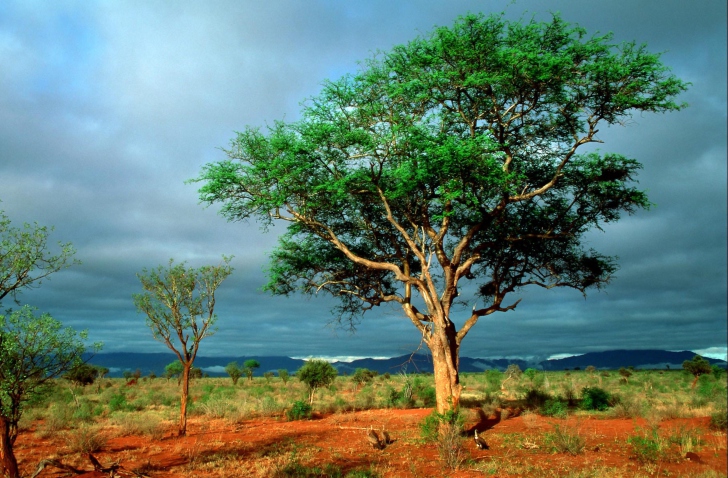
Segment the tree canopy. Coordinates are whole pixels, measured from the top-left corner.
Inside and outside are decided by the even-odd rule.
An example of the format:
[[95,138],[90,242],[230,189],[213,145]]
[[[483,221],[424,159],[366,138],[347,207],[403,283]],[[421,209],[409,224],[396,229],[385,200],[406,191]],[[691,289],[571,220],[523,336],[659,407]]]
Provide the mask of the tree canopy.
[[[583,234],[650,205],[646,194],[633,185],[641,163],[618,154],[590,151],[579,155],[580,148],[599,141],[600,125],[624,124],[634,112],[665,112],[685,107],[674,98],[688,87],[643,46],[633,43],[613,44],[611,35],[591,35],[555,15],[550,22],[509,22],[500,15],[468,15],[427,35],[366,60],[359,72],[325,83],[320,94],[304,103],[301,120],[290,123],[277,121],[265,131],[249,126],[233,138],[226,160],[205,165],[198,179],[202,203],[222,203],[221,213],[230,220],[258,219],[265,227],[277,220],[290,224],[270,257],[268,291],[278,294],[326,292],[339,299],[334,318],[353,328],[363,312],[385,303],[399,303],[433,354],[440,412],[459,399],[458,352],[462,340],[482,316],[515,308],[519,300],[506,298],[525,286],[568,287],[583,292],[607,284],[617,267],[615,259],[583,245]],[[457,312],[458,298],[473,310]]]
[[[63,328],[62,324],[48,314],[38,314],[34,308],[25,306],[6,315],[0,315],[0,429],[0,447],[2,451],[0,470],[9,476],[15,477],[19,476],[12,448],[18,433],[18,424],[22,414],[24,404],[40,393],[50,380],[72,370],[82,364],[82,356],[86,349],[85,341],[87,337],[86,331],[78,332],[69,327]],[[93,344],[94,350],[100,350],[101,344]]]
[[78,262],[72,258],[76,251],[70,243],[58,243],[59,251],[55,254],[49,251],[48,239],[51,231],[48,227],[25,223],[22,227],[14,227],[4,212],[0,210],[0,303],[8,294],[17,301],[17,295],[24,289],[37,287],[51,274]]

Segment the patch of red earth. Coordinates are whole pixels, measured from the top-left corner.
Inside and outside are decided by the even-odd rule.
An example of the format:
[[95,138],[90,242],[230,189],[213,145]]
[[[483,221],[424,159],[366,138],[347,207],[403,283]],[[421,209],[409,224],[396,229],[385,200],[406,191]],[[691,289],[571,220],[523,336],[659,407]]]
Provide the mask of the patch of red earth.
[[[259,476],[261,470],[249,465],[269,457],[290,455],[295,448],[304,466],[334,464],[345,472],[373,467],[386,477],[447,476],[464,478],[482,476],[482,471],[466,470],[451,472],[444,470],[435,445],[421,443],[419,424],[432,409],[399,410],[384,409],[329,415],[308,420],[291,422],[273,418],[253,419],[234,426],[223,420],[194,417],[190,419],[187,437],[167,436],[154,442],[147,437],[118,437],[109,440],[104,448],[95,455],[104,466],[117,461],[127,470],[144,468],[149,476],[162,478],[185,476],[226,476],[217,471],[207,471],[202,464],[224,457],[227,461],[241,464],[233,476]],[[554,471],[570,471],[598,467],[614,467],[625,477],[644,466],[632,457],[627,439],[649,428],[645,420],[571,418],[564,420],[529,415],[500,420],[487,418],[465,425],[470,437],[475,426],[488,442],[490,450],[477,449],[472,439],[465,441],[466,450],[473,462],[480,464],[483,470],[497,470],[497,476],[516,476],[529,466]],[[674,448],[673,459],[659,461],[659,468],[677,477],[712,470],[728,474],[726,434],[710,431],[708,417],[662,421],[660,425],[661,435],[670,437],[686,430],[699,434],[703,444],[696,448],[697,460],[684,459]],[[24,476],[32,475],[41,459],[54,457],[78,468],[91,470],[92,466],[86,457],[79,454],[69,454],[61,434],[45,439],[39,438],[32,429],[22,432],[16,443],[16,453]],[[555,454],[544,444],[544,433],[553,432],[555,426],[579,434],[586,442],[585,452],[577,455]],[[394,442],[382,451],[373,449],[364,436],[370,427],[388,430]],[[39,478],[67,476],[67,472],[48,467],[39,474]],[[518,465],[509,469],[504,463]],[[83,476],[105,476],[98,473]]]

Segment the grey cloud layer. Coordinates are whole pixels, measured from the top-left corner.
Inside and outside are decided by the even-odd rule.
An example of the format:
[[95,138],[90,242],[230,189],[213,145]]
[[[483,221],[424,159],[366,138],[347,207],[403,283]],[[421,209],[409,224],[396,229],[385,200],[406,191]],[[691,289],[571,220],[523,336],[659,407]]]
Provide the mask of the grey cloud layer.
[[263,234],[255,224],[229,223],[197,204],[196,185],[183,184],[207,162],[219,160],[235,129],[298,118],[299,103],[317,92],[322,81],[356,70],[358,61],[452,21],[468,11],[506,11],[507,18],[547,18],[550,11],[560,11],[567,21],[579,23],[591,33],[614,31],[615,40],[645,42],[652,51],[663,51],[663,61],[694,86],[682,98],[692,106],[678,113],[634,117],[630,125],[602,130],[602,150],[622,153],[644,162],[640,183],[657,206],[590,235],[593,247],[620,256],[621,269],[607,291],[584,298],[574,291],[525,291],[517,311],[484,318],[464,342],[463,354],[473,356],[549,355],[615,348],[698,348],[726,346],[726,9],[723,2],[644,1],[549,1],[548,11],[536,0],[499,5],[481,1],[325,2],[63,2],[41,3],[17,1],[4,2],[0,7],[0,204],[15,223],[34,222],[55,226],[54,239],[73,242],[84,265],[57,274],[40,289],[26,292],[21,299],[76,327],[88,328],[93,339],[106,341],[106,350],[165,350],[152,340],[130,297],[138,289],[137,272],[175,258],[196,265],[218,261],[221,254],[234,254],[236,271],[219,291],[219,333],[203,345],[203,354],[265,354],[351,356],[387,356],[410,352],[420,345],[416,332],[395,308],[378,310],[365,317],[354,335],[328,328],[330,298],[274,298],[260,293],[266,256],[282,227]]

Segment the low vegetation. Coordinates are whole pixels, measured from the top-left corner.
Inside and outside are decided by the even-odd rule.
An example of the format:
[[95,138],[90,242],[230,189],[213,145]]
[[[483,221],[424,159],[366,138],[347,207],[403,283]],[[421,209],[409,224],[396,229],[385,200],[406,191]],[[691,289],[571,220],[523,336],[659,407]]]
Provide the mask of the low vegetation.
[[[725,437],[727,389],[725,373],[702,374],[692,389],[694,377],[689,371],[652,371],[632,370],[628,381],[617,371],[579,371],[545,372],[528,369],[520,374],[513,369],[509,375],[494,370],[463,375],[464,390],[459,413],[440,414],[433,412],[421,420],[419,430],[406,442],[408,446],[436,448],[443,470],[478,470],[493,474],[508,474],[503,465],[491,462],[493,473],[481,462],[471,461],[472,433],[478,423],[499,422],[521,414],[524,425],[535,427],[527,436],[505,436],[479,429],[496,448],[532,450],[564,456],[576,456],[594,452],[586,447],[586,434],[579,424],[587,420],[592,428],[598,428],[598,419],[626,419],[635,425],[632,433],[621,444],[625,458],[643,469],[683,460],[687,453],[706,448],[702,435],[713,433]],[[292,381],[282,372],[233,383],[229,377],[193,379],[190,385],[189,415],[206,421],[221,420],[232,430],[250,420],[268,419],[291,421],[331,415],[345,417],[348,412],[387,409],[432,408],[434,403],[433,376],[428,374],[378,374],[361,368],[350,376],[335,375],[324,363],[311,361],[306,369],[297,372]],[[39,438],[64,437],[68,453],[79,456],[104,450],[108,441],[116,437],[140,436],[154,442],[175,434],[175,422],[179,415],[179,390],[176,381],[142,376],[137,380],[97,378],[93,385],[82,386],[69,378],[55,380],[43,395],[29,404],[19,429],[32,431]],[[270,465],[276,476],[314,476],[328,465],[308,462],[295,453]],[[688,419],[696,417],[711,417],[704,431],[659,428],[663,420]],[[332,476],[386,476],[386,470],[341,470],[331,465]],[[211,464],[191,461],[187,467],[205,467]],[[534,470],[522,472],[539,476]]]

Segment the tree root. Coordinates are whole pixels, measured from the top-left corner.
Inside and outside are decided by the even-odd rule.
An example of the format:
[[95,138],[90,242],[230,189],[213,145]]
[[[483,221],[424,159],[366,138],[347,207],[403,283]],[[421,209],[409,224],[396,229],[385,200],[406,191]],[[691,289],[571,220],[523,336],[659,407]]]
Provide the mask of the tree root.
[[[89,453],[88,457],[94,467],[93,471],[100,472],[106,474],[111,478],[129,476],[143,478],[149,476],[132,470],[127,470],[117,462],[115,462],[108,466],[103,466],[94,456]],[[45,459],[40,462],[36,471],[30,478],[36,478],[46,466],[52,466],[79,475],[90,472],[92,470],[81,470],[69,465],[65,464],[58,460],[50,459]]]

